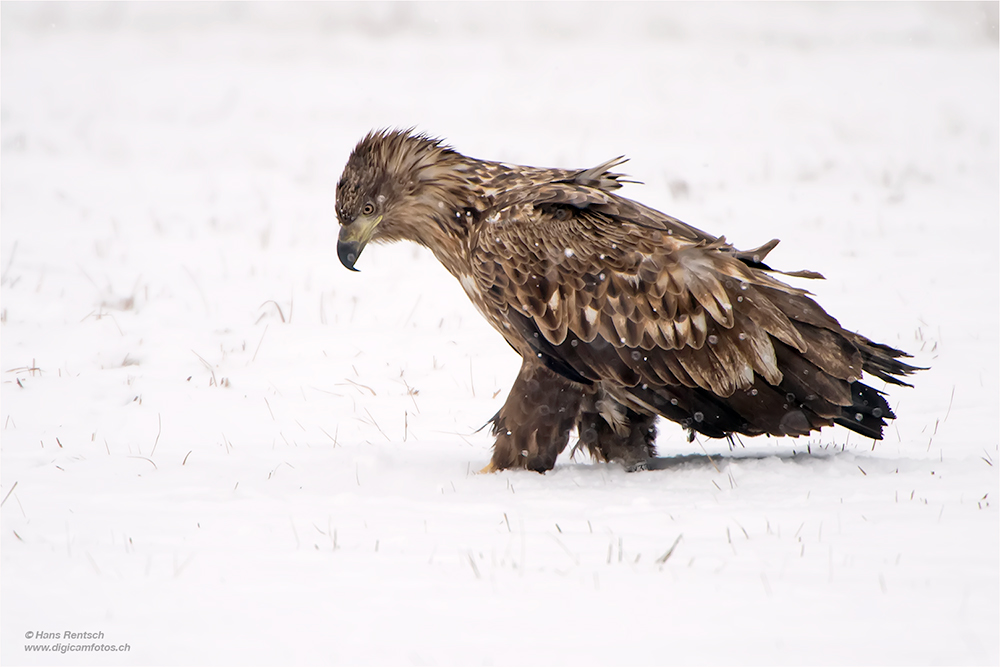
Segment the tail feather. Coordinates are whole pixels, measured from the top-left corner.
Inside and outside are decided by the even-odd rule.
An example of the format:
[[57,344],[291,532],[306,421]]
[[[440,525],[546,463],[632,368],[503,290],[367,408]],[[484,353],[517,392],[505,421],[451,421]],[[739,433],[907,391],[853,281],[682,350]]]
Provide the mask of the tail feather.
[[864,371],[888,383],[900,386],[913,386],[896,376],[908,376],[920,370],[926,370],[926,368],[914,366],[899,360],[901,358],[911,358],[909,354],[887,345],[874,342],[855,333],[852,341],[859,350],[862,356]]
[[853,401],[851,405],[843,408],[841,415],[833,420],[838,424],[867,437],[879,440],[883,439],[883,430],[887,423],[886,419],[892,419],[896,417],[881,392],[860,382],[856,382],[851,385],[851,392]]

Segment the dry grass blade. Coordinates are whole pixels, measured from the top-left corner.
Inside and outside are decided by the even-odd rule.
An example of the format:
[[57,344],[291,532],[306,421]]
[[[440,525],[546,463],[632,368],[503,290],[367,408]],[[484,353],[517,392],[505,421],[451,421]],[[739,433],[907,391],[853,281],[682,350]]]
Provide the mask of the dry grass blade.
[[186,266],[182,265],[182,269],[187,275],[195,286],[206,310],[206,314],[211,312],[211,308],[205,292],[201,286],[198,279],[190,269]]
[[575,565],[579,566],[580,564],[579,558],[569,550],[563,542],[555,535],[549,534],[568,556],[572,560]]
[[[367,390],[371,392],[372,396],[377,396],[375,390],[368,386],[354,381],[348,378],[344,378],[346,382],[358,388],[362,388]],[[345,384],[343,383],[337,383],[338,386]]]
[[0,276],[0,284],[6,284],[8,274],[13,263],[14,258],[16,254],[18,246],[18,242],[16,239],[13,243],[10,255],[8,259],[7,263]]
[[370,418],[371,422],[381,434],[385,437],[388,442],[392,442],[392,441],[381,428],[377,423],[372,415],[369,410],[365,407],[365,411],[369,418]]
[[[256,348],[253,356],[251,362],[255,361],[257,354],[258,353],[269,325],[265,325],[265,328],[260,339]],[[280,307],[279,312],[280,314]]]
[[682,537],[682,534],[679,534],[672,545],[667,551],[667,552],[655,561],[656,563],[661,565],[667,562],[674,552],[680,541]]
[[262,308],[269,303],[274,305],[277,310],[282,323],[287,323],[282,310],[280,306],[276,301],[272,300],[268,300],[263,302],[259,308]]
[[955,386],[953,385],[950,397],[949,403],[944,420],[947,421],[949,415],[952,408],[955,391]]
[[158,467],[153,460],[145,456],[131,455],[132,456],[128,456],[128,458],[134,458],[144,460],[148,462],[152,465],[153,465],[154,469],[158,469]]
[[[338,443],[336,435],[332,436],[321,427],[318,428],[333,442],[335,447],[337,447]],[[339,434],[339,425],[338,428],[334,433]]]
[[18,483],[19,482],[15,481],[11,488],[0,503],[0,508],[5,503],[12,493],[16,487]]
[[154,441],[153,447],[150,453],[151,458],[155,453],[156,448],[161,434],[162,426],[161,414],[158,412],[158,429],[156,437]]
[[477,579],[481,579],[481,575],[477,566],[474,560],[471,550],[468,554],[468,559],[472,569]]
[[400,380],[405,386],[407,391],[407,395],[410,397],[417,412],[419,415],[419,408],[416,403],[414,398],[419,392],[419,390],[416,390],[409,386],[405,379],[403,379],[401,374]]
[[213,367],[202,357],[196,352],[192,349],[191,351],[202,363],[211,374],[212,378],[211,384],[217,386],[217,382]]

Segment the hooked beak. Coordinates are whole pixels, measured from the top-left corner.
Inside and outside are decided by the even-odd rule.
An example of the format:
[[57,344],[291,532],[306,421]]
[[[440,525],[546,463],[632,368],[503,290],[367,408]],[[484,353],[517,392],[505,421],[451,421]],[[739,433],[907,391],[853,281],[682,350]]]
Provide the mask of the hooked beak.
[[351,225],[342,226],[339,235],[337,246],[338,257],[343,265],[349,270],[356,271],[355,264],[364,248],[370,240],[376,227],[382,221],[382,215],[372,217],[359,216]]

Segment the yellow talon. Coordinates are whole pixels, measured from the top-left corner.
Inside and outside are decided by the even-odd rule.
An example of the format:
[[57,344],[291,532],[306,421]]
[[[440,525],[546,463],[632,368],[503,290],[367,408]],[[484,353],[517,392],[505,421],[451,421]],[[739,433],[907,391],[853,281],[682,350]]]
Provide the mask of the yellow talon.
[[477,474],[485,474],[497,472],[500,469],[495,466],[492,459],[486,466],[479,470]]

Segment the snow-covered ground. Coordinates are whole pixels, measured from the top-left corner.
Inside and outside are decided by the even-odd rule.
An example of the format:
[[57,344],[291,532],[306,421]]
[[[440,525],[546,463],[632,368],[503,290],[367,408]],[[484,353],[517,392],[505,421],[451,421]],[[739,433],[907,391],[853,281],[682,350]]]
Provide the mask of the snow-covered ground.
[[[1000,94],[996,4],[542,5],[134,5],[2,5],[2,413],[2,661],[6,664],[996,664],[1000,658],[998,523],[998,230],[1000,226]],[[416,126],[479,158],[579,168],[627,153],[630,195],[746,247],[781,237],[773,265],[821,271],[829,280],[808,286],[847,327],[912,352],[928,370],[889,394],[899,417],[878,444],[834,428],[811,440],[686,441],[680,427],[662,424],[660,469],[636,474],[564,456],[550,473],[473,474],[489,460],[490,436],[477,430],[503,401],[519,362],[430,254],[410,246],[369,248],[354,275],[335,260],[334,184],[354,143],[372,127]],[[129,652],[38,654],[24,648],[65,632],[103,632],[97,641]]]

